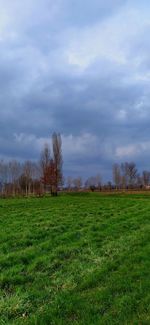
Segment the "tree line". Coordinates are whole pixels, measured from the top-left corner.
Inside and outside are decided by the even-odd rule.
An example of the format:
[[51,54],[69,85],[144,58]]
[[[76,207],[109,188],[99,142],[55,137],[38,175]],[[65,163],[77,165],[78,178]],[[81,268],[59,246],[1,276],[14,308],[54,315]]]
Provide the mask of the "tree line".
[[61,135],[58,133],[53,133],[51,141],[51,146],[46,143],[41,153],[41,156],[38,162],[33,162],[29,160],[22,163],[16,160],[12,160],[7,162],[3,160],[0,161],[0,191],[1,195],[5,196],[14,195],[25,195],[27,196],[33,194],[37,195],[41,195],[49,191],[51,195],[56,196],[60,187],[62,186],[63,182],[62,163],[63,165],[62,154],[62,146]]
[[110,190],[114,189],[118,190],[125,189],[135,189],[150,188],[150,172],[145,170],[140,175],[134,162],[125,162],[120,164],[114,163],[112,170],[112,182],[103,183],[101,175],[98,174],[88,177],[84,182],[81,176],[74,178],[70,176],[64,178],[63,173],[62,141],[60,133],[53,133],[51,140],[51,145],[45,144],[42,150],[39,161],[35,162],[28,160],[22,163],[16,160],[7,161],[1,160],[0,163],[0,196],[33,195],[42,195],[45,193],[51,193],[52,196],[56,196],[59,190],[75,191],[84,190],[98,191],[105,190]]
[[148,188],[150,184],[150,171],[144,170],[141,175],[140,173],[139,173],[135,163],[133,162],[124,162],[126,163],[117,164],[117,163],[113,165],[113,184],[114,184],[116,189],[121,189],[144,188]]
[[138,171],[136,164],[133,162],[126,162],[119,164],[117,163],[113,164],[112,169],[112,181],[108,181],[107,183],[102,182],[102,178],[100,174],[98,174],[94,176],[89,177],[85,182],[83,182],[81,177],[74,179],[70,177],[69,176],[66,180],[66,189],[74,189],[78,190],[82,188],[82,189],[86,190],[89,189],[92,191],[98,190],[96,191],[106,190],[110,191],[111,190],[116,190],[145,189],[150,189],[150,171],[145,170],[140,174]]

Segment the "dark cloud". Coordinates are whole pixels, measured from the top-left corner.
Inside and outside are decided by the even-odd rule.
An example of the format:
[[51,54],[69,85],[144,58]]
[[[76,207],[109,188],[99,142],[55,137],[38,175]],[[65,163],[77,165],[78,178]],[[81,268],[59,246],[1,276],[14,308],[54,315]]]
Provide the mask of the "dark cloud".
[[61,0],[53,1],[39,0],[38,5],[35,0],[28,0],[22,2],[15,0],[13,6],[6,0],[1,2],[0,29],[0,143],[1,158],[38,159],[43,144],[48,141],[53,131],[61,132],[63,138],[64,168],[66,174],[81,175],[85,176],[93,173],[103,173],[105,179],[109,177],[112,163],[116,161],[135,160],[140,168],[149,168],[150,150],[149,128],[150,116],[150,97],[149,84],[150,78],[149,51],[150,45],[149,36],[149,19],[150,7],[147,1],[142,2],[138,1],[104,1],[100,0],[88,1]]

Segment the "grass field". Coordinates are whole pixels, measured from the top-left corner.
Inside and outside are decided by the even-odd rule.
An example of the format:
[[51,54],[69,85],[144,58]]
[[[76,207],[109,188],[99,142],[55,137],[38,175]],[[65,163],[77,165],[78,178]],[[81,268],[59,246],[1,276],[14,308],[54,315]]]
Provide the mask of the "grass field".
[[0,325],[7,324],[23,324],[84,325],[97,325],[106,324],[110,325],[133,324],[137,325],[150,324],[150,195],[102,195],[95,193],[62,195],[57,198],[4,199],[0,199],[0,242],[1,256],[0,260],[1,274],[1,295],[0,310],[1,316]]

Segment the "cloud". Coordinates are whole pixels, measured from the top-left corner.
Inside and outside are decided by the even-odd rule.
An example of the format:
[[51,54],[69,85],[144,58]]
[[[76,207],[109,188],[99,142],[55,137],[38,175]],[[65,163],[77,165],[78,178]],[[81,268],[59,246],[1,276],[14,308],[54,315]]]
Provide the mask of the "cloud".
[[49,139],[53,131],[61,132],[63,140],[64,164],[65,173],[90,175],[94,171],[103,173],[106,178],[110,177],[112,163],[116,161],[135,159],[140,167],[149,168],[149,146],[150,96],[149,88],[150,74],[150,64],[149,55],[150,45],[149,36],[150,26],[149,22],[150,6],[148,1],[108,1],[98,0],[90,1],[58,0],[54,1],[44,0],[31,0],[15,0],[11,4],[9,0],[0,0],[1,9],[0,18],[0,49],[1,53],[0,62],[0,148],[2,157],[25,159],[38,159],[44,141]]

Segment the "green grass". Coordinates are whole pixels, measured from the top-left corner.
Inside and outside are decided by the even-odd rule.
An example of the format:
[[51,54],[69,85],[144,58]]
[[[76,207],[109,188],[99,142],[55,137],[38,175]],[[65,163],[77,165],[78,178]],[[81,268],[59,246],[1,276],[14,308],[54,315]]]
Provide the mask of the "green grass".
[[111,324],[117,325],[126,324],[145,325],[150,323],[150,195],[100,195],[95,193],[76,195],[62,195],[57,198],[0,199],[0,242],[1,256],[0,260],[1,278],[0,325],[6,324],[69,325],[92,325]]

